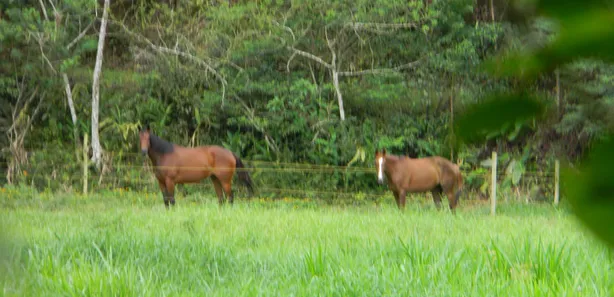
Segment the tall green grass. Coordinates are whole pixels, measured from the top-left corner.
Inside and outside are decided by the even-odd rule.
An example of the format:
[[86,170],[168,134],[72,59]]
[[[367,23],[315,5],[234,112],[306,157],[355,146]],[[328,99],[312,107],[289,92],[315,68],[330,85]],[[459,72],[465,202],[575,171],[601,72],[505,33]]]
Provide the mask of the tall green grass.
[[502,205],[496,218],[488,215],[487,206],[465,206],[454,216],[447,211],[437,212],[431,207],[414,203],[402,214],[391,205],[340,208],[288,202],[241,201],[233,207],[218,208],[214,199],[184,199],[171,211],[165,211],[160,198],[139,200],[145,194],[129,193],[124,196],[107,194],[82,198],[66,195],[23,197],[30,203],[15,204],[5,200],[0,215],[3,243],[1,293],[5,296],[612,296],[614,292],[612,257],[609,251],[582,229],[571,215],[548,206]]

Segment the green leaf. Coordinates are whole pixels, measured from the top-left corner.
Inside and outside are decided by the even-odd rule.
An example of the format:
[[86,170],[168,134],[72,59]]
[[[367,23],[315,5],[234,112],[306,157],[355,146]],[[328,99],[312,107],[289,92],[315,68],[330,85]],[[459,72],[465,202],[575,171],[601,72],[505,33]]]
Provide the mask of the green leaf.
[[506,175],[510,177],[511,182],[514,186],[518,185],[521,179],[524,172],[524,167],[522,163],[515,159],[513,159],[509,164],[506,170]]
[[349,167],[354,163],[360,160],[363,163],[366,157],[366,152],[363,148],[359,147],[358,147],[354,156],[346,166]]
[[611,42],[614,37],[614,11],[610,10],[594,10],[584,12],[576,17],[570,18],[568,22],[564,24],[559,37],[555,39],[551,47],[544,50],[541,55],[542,59],[550,58],[551,62],[568,62],[579,56],[584,57],[593,57],[606,59],[610,61],[614,61],[614,43]]
[[487,159],[480,162],[480,165],[483,167],[488,168],[492,167],[493,161],[492,163],[492,158]]
[[489,99],[482,103],[473,105],[464,113],[460,117],[457,122],[455,127],[456,133],[460,139],[470,142],[483,140],[489,133],[498,132],[509,125],[518,121],[526,120],[543,115],[545,108],[544,101],[524,93],[511,94],[495,95]]
[[602,7],[605,1],[601,0],[542,0],[538,2],[537,8],[539,12],[545,15],[557,18],[564,18],[576,14],[580,11],[586,10],[590,8]]
[[80,47],[81,51],[86,52],[90,52],[96,50],[97,50],[98,43],[97,39],[91,38],[84,38],[84,41],[81,43],[79,47]]
[[595,10],[583,12],[576,17],[567,19],[562,25],[562,29],[551,44],[533,53],[525,53],[517,52],[485,62],[481,68],[497,76],[506,77],[513,76],[523,79],[532,80],[544,72],[550,72],[562,65],[573,61],[579,58],[592,58],[603,59],[607,61],[614,61],[614,14],[613,10]]
[[561,169],[561,181],[562,191],[568,199],[577,217],[599,238],[607,243],[610,247],[614,247],[614,228],[611,228],[612,216],[614,213],[614,174],[611,173],[614,166],[614,135],[610,135],[608,139],[595,145],[585,161],[576,169],[567,166]]
[[510,141],[514,141],[518,135],[520,131],[521,131],[523,126],[521,122],[516,122],[515,125],[514,129],[508,136],[508,140]]
[[16,48],[12,48],[10,52],[10,57],[14,59],[19,59],[23,56],[21,52],[21,51]]
[[197,124],[200,125],[201,123],[200,113],[198,108],[195,108],[194,110],[194,114]]

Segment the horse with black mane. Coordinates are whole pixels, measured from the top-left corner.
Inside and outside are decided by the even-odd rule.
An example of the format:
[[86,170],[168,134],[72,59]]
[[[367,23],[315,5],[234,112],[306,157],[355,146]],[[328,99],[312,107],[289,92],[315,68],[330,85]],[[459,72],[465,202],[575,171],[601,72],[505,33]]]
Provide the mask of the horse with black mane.
[[231,188],[233,175],[237,171],[239,179],[252,195],[253,191],[253,183],[240,158],[230,151],[220,146],[210,145],[190,148],[171,143],[153,134],[148,125],[139,132],[141,152],[148,155],[153,165],[156,178],[163,195],[165,206],[175,205],[174,191],[177,184],[198,183],[204,179],[211,177],[218,199],[219,206],[223,204],[225,194],[231,205],[234,201],[234,195]]
[[414,159],[404,156],[388,155],[385,148],[381,152],[376,149],[375,156],[378,183],[383,184],[385,176],[389,189],[393,192],[398,208],[402,210],[405,206],[407,193],[417,193],[431,191],[437,210],[441,208],[442,192],[447,195],[450,209],[454,213],[458,203],[463,186],[463,178],[458,165],[453,163],[446,159],[438,156]]

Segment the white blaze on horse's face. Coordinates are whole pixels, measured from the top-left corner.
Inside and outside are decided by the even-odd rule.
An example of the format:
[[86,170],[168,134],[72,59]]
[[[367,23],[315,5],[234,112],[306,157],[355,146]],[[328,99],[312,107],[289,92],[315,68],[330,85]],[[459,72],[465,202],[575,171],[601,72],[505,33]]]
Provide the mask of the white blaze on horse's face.
[[382,184],[383,182],[383,171],[384,157],[380,157],[378,160],[378,183]]

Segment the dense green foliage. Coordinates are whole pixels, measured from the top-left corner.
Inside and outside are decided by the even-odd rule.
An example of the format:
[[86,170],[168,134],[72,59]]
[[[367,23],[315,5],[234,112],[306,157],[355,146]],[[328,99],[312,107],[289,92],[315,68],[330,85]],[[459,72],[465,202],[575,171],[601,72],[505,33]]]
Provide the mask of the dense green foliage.
[[[525,20],[532,17],[548,17],[551,24],[556,24],[558,28],[554,37],[537,48],[515,52],[489,64],[491,73],[515,78],[520,83],[514,88],[521,91],[502,96],[480,105],[470,112],[464,114],[456,128],[461,132],[463,140],[479,140],[480,134],[496,132],[505,127],[542,116],[545,101],[527,91],[527,86],[539,76],[555,73],[557,77],[557,87],[559,91],[559,72],[577,71],[567,75],[581,82],[573,84],[573,95],[583,103],[563,116],[558,130],[573,136],[579,125],[583,125],[579,136],[598,139],[586,157],[578,164],[568,164],[563,171],[563,190],[579,218],[597,235],[614,247],[614,232],[607,227],[614,211],[614,180],[610,173],[614,165],[614,133],[611,120],[612,100],[614,93],[614,86],[611,66],[597,61],[614,62],[614,45],[611,41],[614,37],[614,2],[605,0],[583,1],[576,0],[556,1],[542,0],[523,7],[517,7]],[[557,108],[549,113],[561,119],[561,101],[557,93]],[[497,118],[488,115],[502,105],[506,106],[506,111]],[[592,78],[586,79],[586,70],[591,71]]]
[[[149,122],[157,135],[183,145],[222,144],[247,160],[335,165],[372,166],[371,152],[377,147],[387,147],[390,151],[415,157],[434,155],[451,156],[464,167],[468,188],[486,192],[483,163],[493,149],[500,152],[502,172],[510,173],[503,184],[514,186],[551,183],[549,179],[517,178],[527,172],[552,174],[554,154],[574,160],[611,125],[612,66],[598,60],[577,60],[560,69],[560,97],[558,111],[540,120],[524,119],[488,135],[487,141],[457,147],[452,130],[453,114],[462,113],[467,105],[483,101],[493,92],[505,92],[521,85],[554,108],[556,85],[555,74],[545,74],[526,81],[511,77],[495,77],[482,70],[484,62],[508,52],[538,48],[558,34],[558,27],[550,18],[532,18],[523,26],[513,23],[512,2],[496,0],[494,10],[487,1],[340,1],[333,4],[323,1],[153,2],[149,1],[113,1],[104,54],[100,118],[101,142],[107,154],[106,169],[124,177],[133,175],[117,168],[129,164],[143,164],[137,153],[137,131],[142,123]],[[92,71],[95,57],[101,6],[85,0],[43,2],[5,1],[0,8],[0,97],[9,104],[0,104],[0,134],[1,165],[15,181],[26,181],[42,187],[76,186],[81,171],[79,163],[82,135],[90,133]],[[316,178],[281,174],[255,181],[260,185],[277,188],[298,183],[322,190],[335,190],[342,186],[362,191],[375,187],[373,176],[337,173]],[[76,125],[71,121],[62,74],[68,75],[76,112]],[[342,122],[332,72],[338,72],[346,119]],[[141,180],[119,185],[136,187]],[[99,173],[92,173],[92,181],[97,181]],[[354,158],[363,151],[367,158]]]
[[398,212],[391,202],[377,208],[373,206],[354,208],[311,207],[313,202],[301,205],[294,202],[240,202],[232,208],[218,208],[212,195],[203,203],[198,196],[191,197],[172,211],[166,211],[157,199],[137,193],[114,192],[87,198],[70,195],[28,194],[27,190],[8,189],[1,201],[0,226],[12,226],[1,231],[12,240],[0,240],[4,252],[0,256],[9,256],[0,268],[3,296],[77,295],[94,296],[149,296],[170,295],[193,296],[269,296],[273,295],[314,296],[415,296],[612,296],[613,288],[610,251],[583,230],[568,213],[546,206],[515,204],[503,206],[497,217],[487,218],[488,207],[463,208],[454,216],[434,211],[432,205],[410,204],[411,216]]

